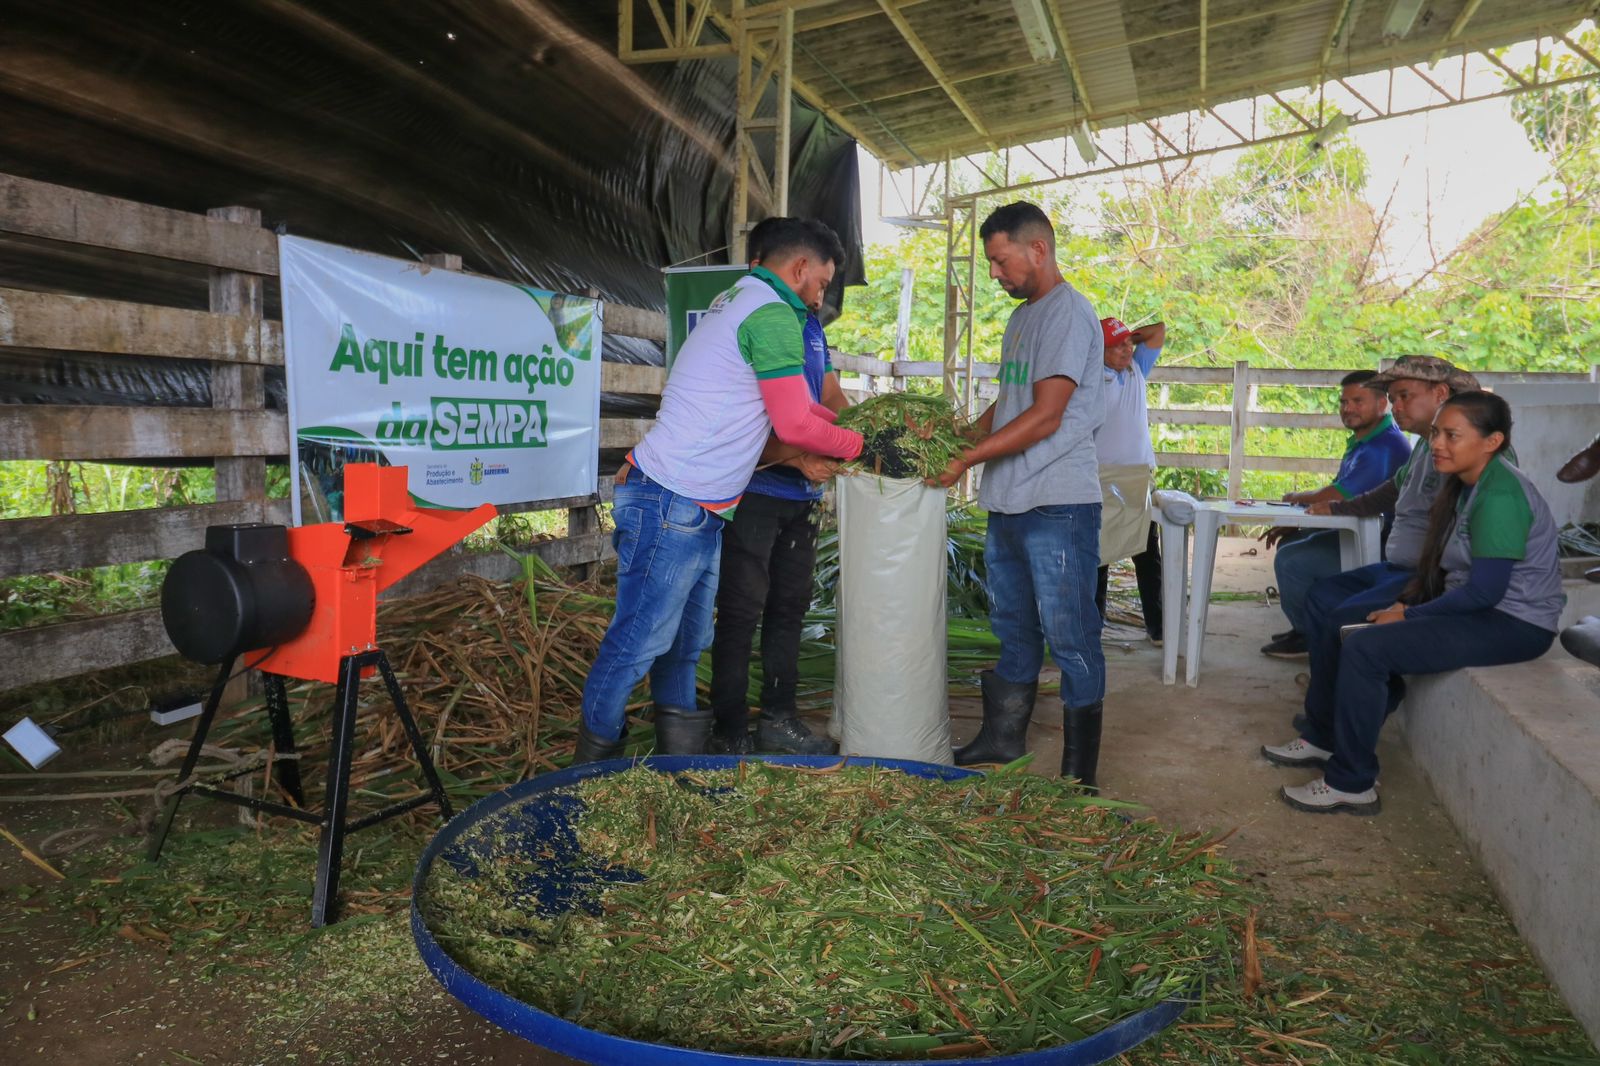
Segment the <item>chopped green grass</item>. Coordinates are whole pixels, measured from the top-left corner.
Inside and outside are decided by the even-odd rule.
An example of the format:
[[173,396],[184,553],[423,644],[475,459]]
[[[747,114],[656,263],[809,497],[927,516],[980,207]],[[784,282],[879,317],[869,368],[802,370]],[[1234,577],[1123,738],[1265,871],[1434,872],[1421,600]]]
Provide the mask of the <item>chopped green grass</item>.
[[737,770],[667,775],[646,768],[589,781],[576,791],[585,806],[576,826],[586,857],[604,871],[638,871],[643,880],[598,886],[570,912],[538,914],[526,892],[545,860],[520,846],[515,807],[477,829],[463,847],[482,857],[469,877],[445,861],[435,866],[425,910],[440,943],[466,968],[497,988],[578,1024],[623,1036],[723,1052],[845,1058],[1007,1053],[1071,1043],[1166,998],[1197,995],[1208,979],[1231,966],[1230,920],[1242,914],[1241,892],[1210,838],[1172,833],[1151,820],[1128,820],[1112,804],[1053,779],[1013,772],[940,783],[868,766],[821,772],[746,762]]

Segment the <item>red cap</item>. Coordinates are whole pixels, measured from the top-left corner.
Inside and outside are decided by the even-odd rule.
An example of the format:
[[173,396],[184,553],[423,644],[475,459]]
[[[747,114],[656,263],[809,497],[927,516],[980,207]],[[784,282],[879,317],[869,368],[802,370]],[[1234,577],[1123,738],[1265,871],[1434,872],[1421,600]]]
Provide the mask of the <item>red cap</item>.
[[1131,335],[1129,328],[1119,319],[1111,317],[1101,319],[1105,346],[1108,348],[1121,343]]

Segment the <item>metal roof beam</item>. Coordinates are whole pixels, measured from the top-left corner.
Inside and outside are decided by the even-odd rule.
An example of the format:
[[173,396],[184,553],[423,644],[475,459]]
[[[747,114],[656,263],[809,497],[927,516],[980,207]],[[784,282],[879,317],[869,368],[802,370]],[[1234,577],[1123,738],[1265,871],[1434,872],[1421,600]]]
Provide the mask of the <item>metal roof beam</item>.
[[1081,74],[1079,61],[1075,54],[1060,11],[1059,0],[1047,0],[1052,23],[1060,45],[1063,61],[1084,115],[1087,116],[1092,110],[1092,104]]
[[1430,63],[1437,63],[1442,59],[1455,39],[1459,37],[1482,4],[1482,0],[1469,0],[1452,24],[1444,40],[1436,52],[1431,56]]
[[1350,12],[1352,0],[1342,0],[1330,25],[1320,56],[1318,67],[1319,71],[1325,70],[1332,52],[1341,36],[1347,18]]
[[[1009,195],[1076,178],[1126,171],[1174,160],[1204,157],[1244,147],[1302,138],[1317,127],[1306,116],[1289,108],[1298,126],[1287,132],[1269,132],[1254,120],[1244,131],[1226,122],[1211,109],[1207,109],[1227,131],[1226,135],[1217,132],[1215,142],[1181,148],[1152,128],[1152,149],[1148,155],[1139,156],[1125,143],[1120,160],[1107,156],[1104,165],[1093,165],[1069,175],[1009,184],[992,183],[987,187],[959,195],[956,199],[970,202],[980,197]],[[1514,86],[1490,92],[1463,91],[1459,96],[1451,95],[1412,66],[1401,66],[1389,72],[1391,79],[1398,74],[1415,76],[1436,89],[1443,100],[1402,108],[1382,108],[1366,102],[1372,113],[1350,116],[1350,126],[1363,125],[1397,117],[1422,114],[1483,100],[1506,98],[1577,83],[1600,81],[1600,58],[1574,48],[1587,65],[1581,74],[1520,78]],[[1451,61],[1465,64],[1472,54],[1489,55],[1485,49],[1459,55]]]
[[[696,7],[692,28],[693,36],[687,38],[686,47],[637,50],[633,48],[634,8],[637,0],[619,0],[619,31],[618,58],[624,63],[669,62],[736,55],[737,26],[733,18],[718,9],[717,0],[692,0]],[[879,159],[889,159],[895,156],[884,148],[879,140],[864,133],[857,124],[846,118],[822,94],[797,77],[792,79],[793,91]],[[708,21],[728,38],[729,43],[709,45],[697,44],[704,26]],[[783,0],[785,2],[761,5],[759,9],[778,11],[796,4],[806,4],[808,0]],[[770,57],[765,49],[757,48],[755,56],[764,62]],[[741,18],[747,18],[753,9],[744,9]],[[528,0],[538,7],[537,0]]]
[[892,0],[878,0],[880,8],[945,93],[988,144],[991,150],[998,150],[995,140],[979,117],[945,73],[942,67],[929,51]]
[[[1547,14],[1530,17],[1526,20],[1491,28],[1456,43],[1469,52],[1498,46],[1508,39],[1526,39],[1530,37],[1559,37],[1585,18],[1592,4],[1591,0],[1568,14],[1551,17]],[[1284,80],[1298,76],[1315,77],[1308,63],[1254,74],[1247,78],[1214,87],[1213,98],[1238,99],[1297,88]],[[1115,119],[1139,120],[1171,114],[1173,108],[1186,108],[1193,105],[1192,93],[1183,92],[1143,101],[1136,113],[1120,112],[1088,115],[1091,122]],[[1348,59],[1352,67],[1371,67],[1376,72],[1386,66],[1402,66],[1418,54],[1419,48],[1379,47]],[[1007,140],[1058,135],[1062,121],[1058,118],[1050,123],[998,132]],[[1300,88],[1315,88],[1312,81],[1301,82]]]
[[[1209,27],[1214,30],[1242,23],[1289,14],[1309,8],[1319,8],[1324,6],[1328,0],[1292,0],[1292,2],[1275,7],[1251,10],[1241,14],[1212,20]],[[1085,49],[1078,54],[1078,59],[1126,48],[1198,32],[1198,24],[1150,33],[1124,41]]]
[[[821,15],[797,23],[796,32],[803,32],[840,25],[869,18],[880,17],[882,13],[875,0],[864,0],[861,6],[845,11]],[[899,7],[904,8],[911,7],[926,2],[926,0],[901,0]],[[836,3],[841,0],[831,0]]]

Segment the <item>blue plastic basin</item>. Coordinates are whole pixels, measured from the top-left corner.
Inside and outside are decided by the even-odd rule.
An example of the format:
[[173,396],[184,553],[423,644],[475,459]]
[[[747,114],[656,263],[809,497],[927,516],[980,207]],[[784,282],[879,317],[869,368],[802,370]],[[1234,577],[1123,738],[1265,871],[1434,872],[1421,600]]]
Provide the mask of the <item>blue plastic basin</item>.
[[[456,963],[435,941],[421,914],[432,864],[459,838],[506,808],[523,803],[527,816],[521,820],[535,849],[558,843],[558,835],[570,839],[572,802],[555,793],[590,778],[612,774],[641,765],[666,773],[690,770],[727,770],[739,764],[737,756],[656,756],[638,760],[619,759],[550,772],[478,801],[444,826],[423,852],[413,881],[412,930],[421,958],[446,991],[487,1021],[542,1047],[586,1062],[624,1066],[712,1064],[813,1064],[829,1060],[709,1052],[615,1036],[577,1025],[515,998],[483,982]],[[1191,1003],[1171,998],[1121,1020],[1090,1037],[1059,1047],[988,1057],[896,1060],[999,1066],[1088,1066],[1113,1059],[1172,1024]],[[949,780],[976,775],[978,771],[913,761],[851,758],[849,765],[875,765],[926,778]],[[571,899],[571,869],[534,888],[544,904]],[[840,760],[825,756],[769,756],[762,761],[788,765],[832,767]],[[541,794],[549,797],[549,803],[536,802]]]

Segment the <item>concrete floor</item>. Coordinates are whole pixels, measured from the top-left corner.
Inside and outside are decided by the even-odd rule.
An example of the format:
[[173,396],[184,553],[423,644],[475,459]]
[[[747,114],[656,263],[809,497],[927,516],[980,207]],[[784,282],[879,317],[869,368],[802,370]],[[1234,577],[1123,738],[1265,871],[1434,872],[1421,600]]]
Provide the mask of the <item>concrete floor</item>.
[[[1236,830],[1225,852],[1270,889],[1295,896],[1362,897],[1409,886],[1432,888],[1482,877],[1391,723],[1380,744],[1382,813],[1376,817],[1310,815],[1292,810],[1277,797],[1278,787],[1317,777],[1316,771],[1273,768],[1259,755],[1260,744],[1286,741],[1294,736],[1289,720],[1300,710],[1304,690],[1295,678],[1306,670],[1305,661],[1280,661],[1260,655],[1259,647],[1288,625],[1280,609],[1258,602],[1221,602],[1211,605],[1198,687],[1178,685],[1161,684],[1161,650],[1143,639],[1106,647],[1108,682],[1099,777],[1105,795],[1143,805],[1163,821],[1180,829]],[[1225,538],[1219,545],[1213,592],[1262,593],[1272,582],[1271,557],[1250,540]],[[1028,742],[1041,772],[1054,773],[1060,765],[1061,724],[1059,699],[1053,694],[1040,697]],[[952,698],[953,734],[958,745],[975,735],[982,712],[977,698]]]

